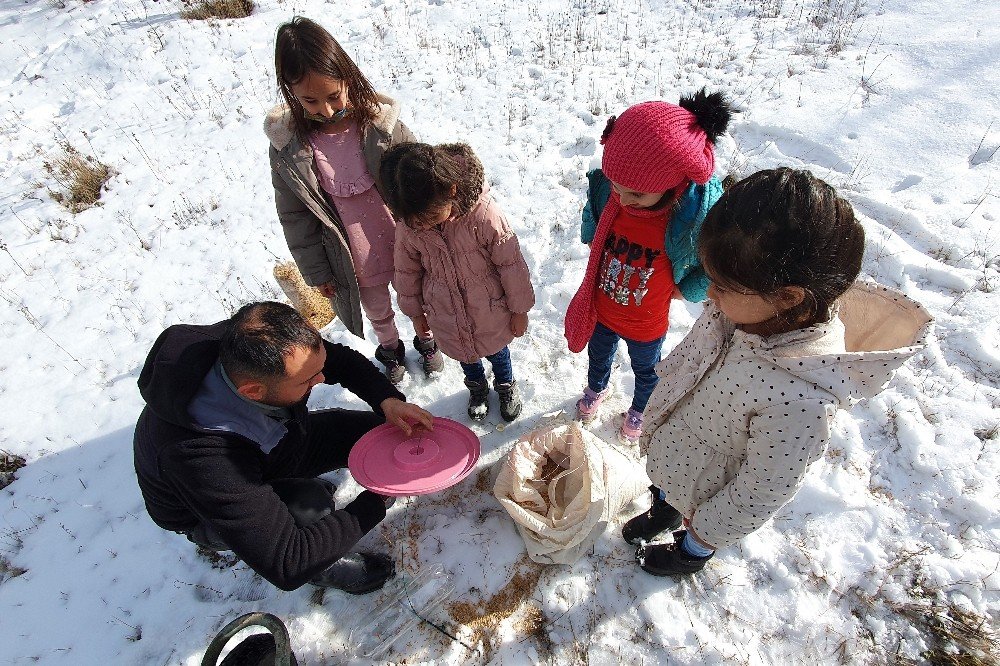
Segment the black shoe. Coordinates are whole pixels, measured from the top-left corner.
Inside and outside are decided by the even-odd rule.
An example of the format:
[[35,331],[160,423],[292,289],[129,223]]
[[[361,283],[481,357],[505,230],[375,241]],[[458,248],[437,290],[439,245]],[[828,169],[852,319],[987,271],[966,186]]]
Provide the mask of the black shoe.
[[355,595],[365,594],[381,588],[387,580],[395,575],[394,561],[387,555],[379,553],[349,553],[334,563],[310,581],[314,585],[336,589]]
[[485,380],[481,382],[477,382],[466,379],[465,384],[469,390],[470,394],[467,412],[470,418],[475,421],[481,421],[485,419],[488,413],[488,409],[489,387]]
[[686,535],[685,529],[674,533],[674,543],[643,545],[638,546],[635,556],[636,561],[644,571],[656,576],[681,575],[691,574],[701,570],[714,554],[704,557],[695,557],[688,554],[682,549],[681,545]]
[[659,489],[654,486],[649,486],[653,499],[650,509],[644,513],[629,520],[622,528],[622,535],[626,542],[633,545],[638,545],[640,541],[649,541],[666,530],[673,531],[680,527],[682,522],[682,516],[677,510],[665,501],[659,498]]
[[510,422],[516,419],[521,412],[522,408],[522,403],[516,380],[513,380],[509,383],[495,383],[494,388],[498,394],[500,411],[502,417],[505,421]]
[[405,374],[405,349],[403,341],[399,340],[395,350],[388,349],[379,344],[374,357],[385,367],[385,374],[392,384],[397,384],[402,381]]
[[413,341],[413,346],[422,355],[421,364],[426,376],[430,376],[432,372],[440,371],[443,367],[443,358],[434,339],[423,339],[416,335]]

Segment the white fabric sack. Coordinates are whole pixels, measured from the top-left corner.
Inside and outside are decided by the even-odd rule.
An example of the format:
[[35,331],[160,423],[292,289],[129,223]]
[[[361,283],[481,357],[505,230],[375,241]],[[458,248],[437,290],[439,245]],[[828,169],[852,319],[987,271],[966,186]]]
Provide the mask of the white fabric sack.
[[[612,519],[647,489],[648,481],[641,465],[588,431],[582,430],[577,422],[544,426],[530,433],[517,442],[505,460],[494,485],[494,494],[513,519],[525,543],[529,557],[536,562],[547,564],[572,564],[591,547]],[[550,460],[563,468],[549,480],[543,479],[543,469]]]

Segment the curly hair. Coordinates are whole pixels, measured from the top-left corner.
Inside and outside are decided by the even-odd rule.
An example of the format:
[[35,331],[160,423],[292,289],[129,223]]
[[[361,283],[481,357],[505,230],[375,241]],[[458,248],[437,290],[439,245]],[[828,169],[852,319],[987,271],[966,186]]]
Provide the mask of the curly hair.
[[463,143],[432,145],[413,142],[399,143],[384,154],[380,167],[380,177],[384,187],[386,203],[396,216],[410,226],[451,202],[453,217],[465,215],[475,206],[481,196],[485,180],[483,166],[470,147]]
[[865,245],[865,231],[856,218],[851,204],[837,194],[833,187],[806,171],[779,168],[758,172],[733,185],[710,210],[699,235],[699,255],[704,268],[714,282],[725,288],[742,287],[767,297],[788,286],[802,287],[806,300],[783,314],[786,320],[802,328],[830,319],[832,305],[851,285],[860,273]]
[[305,142],[315,123],[305,118],[302,106],[291,91],[291,86],[296,85],[311,73],[343,81],[347,88],[348,99],[354,116],[362,127],[370,125],[378,115],[379,105],[377,94],[369,81],[330,33],[317,23],[307,18],[297,16],[278,28],[275,44],[275,70],[280,93],[292,112],[293,128],[299,139]]

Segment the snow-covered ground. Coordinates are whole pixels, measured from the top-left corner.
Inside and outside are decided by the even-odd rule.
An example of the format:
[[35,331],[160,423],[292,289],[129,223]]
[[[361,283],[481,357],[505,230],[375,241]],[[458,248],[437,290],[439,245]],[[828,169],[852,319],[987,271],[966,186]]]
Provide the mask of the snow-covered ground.
[[[1000,298],[1000,205],[1000,3],[968,0],[572,0],[527,2],[476,0],[262,1],[251,18],[211,23],[183,21],[177,0],[0,0],[0,131],[4,170],[0,188],[0,339],[0,448],[28,461],[0,496],[0,661],[17,664],[198,663],[210,638],[229,620],[252,609],[273,612],[289,625],[294,650],[304,664],[357,662],[345,642],[352,624],[382,597],[276,591],[242,564],[213,566],[181,537],[158,529],[145,513],[132,470],[131,431],[142,405],[134,381],[154,336],[173,322],[215,322],[248,300],[281,298],[271,268],[289,256],[275,216],[261,119],[277,98],[271,65],[274,30],[295,13],[312,17],[331,29],[379,89],[403,101],[403,120],[426,142],[466,141],[482,156],[493,191],[513,222],[537,287],[529,334],[511,347],[528,404],[514,426],[481,426],[481,471],[447,492],[399,503],[365,544],[393,550],[402,568],[444,566],[457,585],[443,619],[459,643],[424,625],[409,634],[387,658],[408,663],[862,663],[925,659],[938,644],[928,621],[934,617],[997,626],[1000,609]],[[836,185],[856,206],[870,238],[863,272],[920,300],[936,316],[936,341],[876,398],[839,417],[833,443],[792,503],[762,530],[718,554],[702,574],[685,580],[656,579],[638,571],[614,524],[573,568],[531,565],[513,525],[490,493],[489,469],[546,412],[570,408],[585,379],[586,357],[566,352],[561,317],[582,275],[587,251],[576,235],[587,167],[600,157],[597,141],[607,116],[641,100],[676,98],[704,86],[723,91],[743,110],[718,146],[719,172],[744,174],[779,165],[807,168]],[[57,184],[43,165],[59,156],[61,142],[94,156],[117,171],[97,207],[72,215],[50,197]],[[436,414],[465,420],[461,370],[452,361],[440,379],[408,378],[402,390]],[[610,439],[633,384],[622,357],[613,402],[593,429]],[[666,350],[683,337],[701,306],[675,303]],[[325,335],[373,355],[375,338],[357,341],[335,323]],[[335,388],[314,391],[315,406],[342,404],[344,393]],[[359,488],[342,473],[338,498],[348,500]]]

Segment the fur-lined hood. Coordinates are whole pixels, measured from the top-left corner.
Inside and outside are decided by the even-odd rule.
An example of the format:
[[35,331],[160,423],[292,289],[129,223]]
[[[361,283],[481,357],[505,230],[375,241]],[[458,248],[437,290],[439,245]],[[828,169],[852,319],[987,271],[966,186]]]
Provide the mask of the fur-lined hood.
[[[291,111],[287,104],[281,102],[267,113],[264,123],[264,131],[272,146],[279,151],[283,150],[291,141],[295,134],[293,127]],[[379,110],[374,122],[374,127],[390,137],[394,127],[399,119],[401,107],[397,101],[378,92]]]
[[755,350],[755,355],[833,395],[841,408],[848,408],[862,399],[870,398],[880,392],[903,363],[927,345],[933,319],[921,305],[897,291],[873,282],[858,281],[837,302],[834,316],[827,322],[807,328],[767,337],[755,336],[737,331],[733,339],[742,338],[746,347]]

